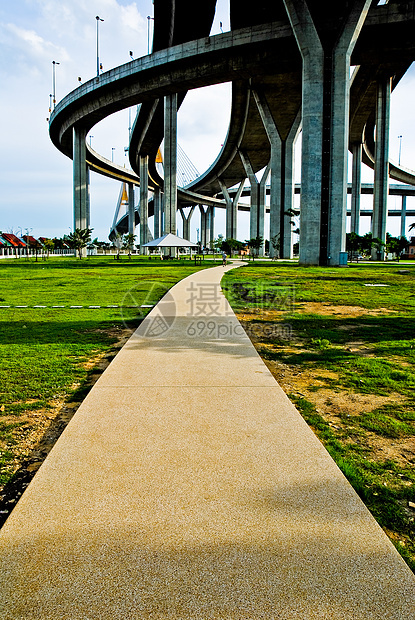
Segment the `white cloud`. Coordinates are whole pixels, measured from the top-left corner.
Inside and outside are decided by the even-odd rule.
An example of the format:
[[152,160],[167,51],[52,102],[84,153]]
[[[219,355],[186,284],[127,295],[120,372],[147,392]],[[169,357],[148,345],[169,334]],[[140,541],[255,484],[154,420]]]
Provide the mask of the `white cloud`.
[[33,30],[27,30],[19,27],[14,24],[7,24],[6,29],[12,34],[15,39],[15,47],[21,48],[22,44],[28,53],[40,59],[49,59],[51,55],[58,55],[63,60],[68,60],[69,56],[67,52],[62,48],[45,39],[39,35]]
[[145,31],[147,26],[146,24],[147,20],[142,16],[138,10],[136,3],[133,3],[127,6],[121,6],[121,22],[123,26],[141,34]]

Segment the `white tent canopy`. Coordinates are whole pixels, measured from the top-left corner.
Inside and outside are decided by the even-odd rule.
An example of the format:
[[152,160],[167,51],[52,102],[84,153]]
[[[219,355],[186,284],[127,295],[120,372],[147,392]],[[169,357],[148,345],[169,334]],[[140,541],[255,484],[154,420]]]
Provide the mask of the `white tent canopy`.
[[179,237],[171,233],[168,233],[143,245],[142,247],[183,247],[198,248],[198,245],[192,242]]

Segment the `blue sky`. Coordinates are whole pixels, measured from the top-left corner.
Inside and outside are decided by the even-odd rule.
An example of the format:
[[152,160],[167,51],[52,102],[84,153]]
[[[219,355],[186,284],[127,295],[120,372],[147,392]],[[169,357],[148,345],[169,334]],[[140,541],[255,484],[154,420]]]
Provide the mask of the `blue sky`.
[[[78,85],[78,76],[85,82],[96,73],[96,14],[105,19],[100,25],[100,58],[105,71],[130,60],[129,50],[137,57],[147,54],[149,16],[153,15],[152,0],[88,0],[17,0],[0,4],[0,77],[2,85],[0,104],[0,230],[6,231],[30,228],[35,236],[60,236],[69,232],[72,222],[72,163],[50,143],[47,120],[52,86],[52,61],[60,62],[56,67],[56,92],[58,101]],[[229,84],[193,92],[188,95],[179,114],[179,143],[201,173],[217,156],[226,134],[230,99]],[[399,135],[403,135],[401,162],[408,167],[415,167],[415,140],[412,112],[415,89],[415,71],[411,70],[392,96],[392,113],[390,138],[391,158],[398,159]],[[120,165],[129,164],[123,150],[128,141],[129,114],[126,110],[107,119],[93,128],[91,142],[94,149]],[[120,188],[119,183],[91,173],[91,218],[95,236],[106,240],[112,220]],[[228,0],[218,0],[216,16],[212,34],[220,33],[220,20],[224,31],[229,29]],[[242,215],[239,236],[242,240],[248,236],[247,222]],[[224,217],[218,216],[217,232],[222,232]],[[363,181],[370,181],[372,176],[370,171],[364,171]],[[198,222],[194,217],[193,236]]]

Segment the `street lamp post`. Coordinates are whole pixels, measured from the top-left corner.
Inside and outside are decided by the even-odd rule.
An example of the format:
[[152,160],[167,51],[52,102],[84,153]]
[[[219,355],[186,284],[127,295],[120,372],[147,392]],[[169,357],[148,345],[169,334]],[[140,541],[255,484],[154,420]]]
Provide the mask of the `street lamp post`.
[[398,136],[399,142],[399,150],[398,163],[400,166],[401,154],[402,139],[402,135],[400,135]]
[[52,92],[53,96],[52,100],[53,104],[53,109],[55,108],[56,102],[56,65],[58,65],[61,63],[54,61],[52,61],[53,69],[53,77]]
[[[20,229],[20,238],[21,240],[23,236],[23,232],[21,227],[19,226],[17,229],[17,233]],[[18,251],[18,258],[20,258],[21,254],[21,246],[19,246]]]
[[154,18],[150,16],[147,16],[148,24],[148,54],[150,54],[150,20],[154,20]]
[[112,151],[111,156],[112,160],[111,158],[112,164],[114,161],[114,155],[115,147],[112,147]]
[[101,22],[105,21],[98,16],[96,16],[97,29],[96,30],[96,38],[97,58],[97,77],[99,77],[100,64],[99,61],[99,24],[100,20]]

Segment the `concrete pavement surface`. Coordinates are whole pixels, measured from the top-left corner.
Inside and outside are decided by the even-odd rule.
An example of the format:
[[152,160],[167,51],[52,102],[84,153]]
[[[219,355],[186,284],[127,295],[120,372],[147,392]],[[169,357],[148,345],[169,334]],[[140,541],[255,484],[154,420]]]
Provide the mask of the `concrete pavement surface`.
[[18,503],[0,533],[0,619],[5,620],[217,620],[323,620],[415,619],[415,578],[311,430],[268,371],[220,291],[220,279],[229,266],[203,270],[178,283],[151,312],[93,387]]

